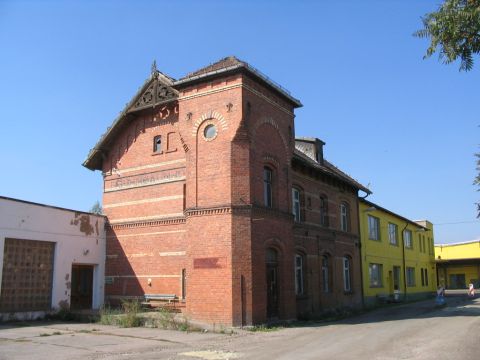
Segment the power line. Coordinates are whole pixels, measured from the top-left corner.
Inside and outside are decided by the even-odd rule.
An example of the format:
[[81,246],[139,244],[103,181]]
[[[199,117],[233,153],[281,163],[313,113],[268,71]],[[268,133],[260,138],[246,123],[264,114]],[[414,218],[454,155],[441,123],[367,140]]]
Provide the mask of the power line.
[[433,224],[437,226],[440,225],[447,225],[458,224],[475,223],[480,223],[480,221],[478,220],[476,221],[465,221],[453,222],[439,223],[435,223]]

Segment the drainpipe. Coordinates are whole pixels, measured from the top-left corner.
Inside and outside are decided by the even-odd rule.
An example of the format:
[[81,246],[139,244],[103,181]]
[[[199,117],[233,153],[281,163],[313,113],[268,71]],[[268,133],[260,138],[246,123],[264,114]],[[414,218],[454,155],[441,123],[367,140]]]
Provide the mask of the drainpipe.
[[[407,292],[406,273],[406,267],[405,248],[405,242],[404,233],[408,226],[408,221],[405,226],[402,230],[402,258],[404,274],[404,300],[406,303],[407,299]],[[413,241],[413,239],[410,240]]]
[[364,293],[364,285],[363,270],[363,266],[362,245],[362,237],[360,223],[361,220],[360,215],[360,205],[358,199],[357,200],[357,219],[358,241],[358,247],[360,262],[360,269],[361,291],[361,300],[362,308],[365,308]]

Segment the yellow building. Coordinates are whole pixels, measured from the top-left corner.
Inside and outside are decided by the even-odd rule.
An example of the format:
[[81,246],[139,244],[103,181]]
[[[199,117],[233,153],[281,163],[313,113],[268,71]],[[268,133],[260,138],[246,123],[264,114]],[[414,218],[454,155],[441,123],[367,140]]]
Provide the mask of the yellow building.
[[434,252],[433,225],[428,221],[412,221],[366,200],[359,201],[362,267],[363,293],[365,305],[371,306],[381,302],[411,300],[429,296],[435,292],[437,284],[436,278]]
[[460,243],[435,245],[435,256],[437,267],[437,272],[439,284],[449,289],[466,289],[471,282],[477,290],[480,286],[480,240],[473,241]]

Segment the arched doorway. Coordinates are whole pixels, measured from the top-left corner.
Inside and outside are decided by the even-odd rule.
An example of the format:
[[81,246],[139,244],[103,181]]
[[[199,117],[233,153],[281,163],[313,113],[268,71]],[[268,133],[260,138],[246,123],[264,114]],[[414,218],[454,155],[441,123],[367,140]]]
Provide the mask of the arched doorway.
[[267,292],[267,318],[271,318],[278,317],[278,309],[279,305],[278,298],[278,251],[272,248],[267,248],[266,253],[266,270]]

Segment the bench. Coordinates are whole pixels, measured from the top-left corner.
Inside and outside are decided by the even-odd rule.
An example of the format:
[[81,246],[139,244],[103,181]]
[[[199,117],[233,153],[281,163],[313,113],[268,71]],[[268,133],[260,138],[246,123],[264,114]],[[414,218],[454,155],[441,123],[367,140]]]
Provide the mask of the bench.
[[153,304],[151,303],[160,302],[167,302],[169,305],[173,303],[174,308],[175,307],[175,303],[178,301],[178,297],[174,294],[145,294],[144,297],[144,302],[141,303],[144,305],[152,306]]

